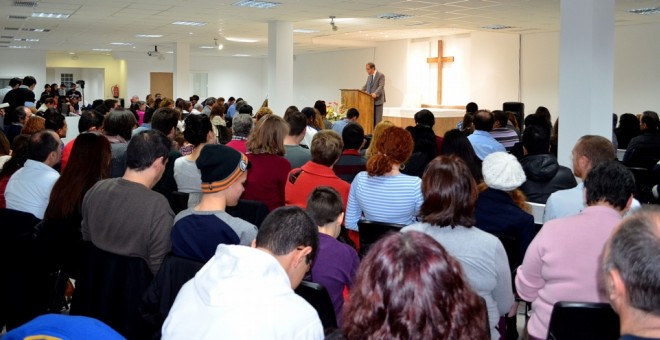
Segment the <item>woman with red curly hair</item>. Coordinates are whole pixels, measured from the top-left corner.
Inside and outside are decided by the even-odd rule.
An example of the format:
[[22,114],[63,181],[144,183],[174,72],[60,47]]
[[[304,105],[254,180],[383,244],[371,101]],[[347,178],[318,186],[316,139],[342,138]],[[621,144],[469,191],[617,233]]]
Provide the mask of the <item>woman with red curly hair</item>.
[[392,126],[385,129],[380,138],[374,143],[375,154],[367,160],[366,170],[357,174],[351,185],[346,211],[345,225],[349,230],[357,231],[357,222],[363,216],[367,220],[403,224],[407,225],[414,222],[423,200],[421,192],[421,178],[400,173],[404,163],[410,158],[414,145],[410,133],[401,127]]
[[360,265],[354,287],[351,291],[346,306],[342,332],[347,339],[484,339],[489,337],[486,314],[483,303],[464,280],[460,264],[440,244],[427,235],[417,232],[391,234],[378,242],[371,250]]

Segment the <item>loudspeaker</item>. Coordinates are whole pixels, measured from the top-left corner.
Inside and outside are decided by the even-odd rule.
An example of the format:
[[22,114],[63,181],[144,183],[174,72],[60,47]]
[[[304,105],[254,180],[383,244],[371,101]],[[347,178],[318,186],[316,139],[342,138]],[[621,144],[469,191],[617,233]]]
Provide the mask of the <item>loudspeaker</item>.
[[522,132],[524,128],[524,103],[518,102],[505,102],[504,101],[502,110],[506,112],[508,111],[513,112],[516,119],[517,120],[520,131]]

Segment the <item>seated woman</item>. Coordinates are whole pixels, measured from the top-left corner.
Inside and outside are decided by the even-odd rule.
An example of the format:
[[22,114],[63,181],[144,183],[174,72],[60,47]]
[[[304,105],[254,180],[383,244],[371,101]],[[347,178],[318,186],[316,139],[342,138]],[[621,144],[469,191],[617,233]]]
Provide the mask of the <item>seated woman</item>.
[[336,240],[341,230],[341,223],[344,216],[342,199],[336,190],[325,185],[312,190],[306,205],[306,211],[319,227],[319,248],[311,269],[311,281],[318,283],[327,289],[333,303],[338,325],[341,326],[344,301],[343,293],[345,288],[351,289],[359,264],[359,260],[357,252],[349,246]]
[[476,226],[481,229],[492,234],[514,237],[519,243],[519,256],[522,258],[536,233],[533,216],[527,212],[528,207],[525,196],[518,188],[525,182],[526,177],[522,167],[515,157],[504,152],[496,152],[489,155],[484,159],[482,168],[484,181],[479,187],[480,192],[476,205]]
[[371,250],[360,265],[354,287],[351,291],[346,306],[342,329],[344,337],[349,340],[358,339],[483,339],[488,338],[487,318],[482,302],[478,296],[463,279],[463,271],[458,263],[441,245],[425,234],[413,231],[405,233],[394,233],[379,241]]
[[376,153],[367,161],[367,171],[358,173],[351,185],[346,211],[345,225],[350,230],[357,231],[357,222],[362,217],[367,220],[403,224],[407,225],[414,222],[423,200],[421,192],[421,178],[407,175],[401,173],[401,167],[409,158],[413,149],[413,142],[410,133],[403,128],[391,126],[385,129],[380,137],[373,146]]
[[175,160],[174,167],[174,177],[179,192],[189,193],[188,207],[193,207],[199,202],[201,194],[201,177],[200,172],[195,162],[199,156],[202,149],[206,144],[215,144],[216,140],[212,127],[210,119],[204,115],[189,115],[185,120],[186,127],[183,133],[185,140],[193,146],[192,153],[186,156],[180,157]]
[[481,183],[483,181],[482,168],[482,161],[477,156],[470,142],[464,133],[457,129],[453,129],[446,132],[444,135],[441,154],[446,156],[455,155],[462,159],[466,164],[470,170],[470,172],[477,183]]
[[255,200],[265,203],[270,211],[285,205],[285,186],[291,166],[289,162],[285,157],[284,137],[288,134],[288,124],[278,115],[268,115],[262,119],[248,139],[246,146],[248,152],[247,156],[252,166],[248,174],[242,199]]
[[475,222],[474,214],[477,197],[477,187],[466,164],[458,156],[439,156],[430,163],[422,180],[422,189],[424,200],[419,213],[422,222],[405,227],[402,232],[420,231],[431,236],[445,248],[449,254],[456,258],[462,267],[465,277],[474,291],[484,299],[487,305],[491,339],[498,339],[500,335],[496,328],[500,317],[510,311],[514,301],[511,285],[511,276],[506,253],[500,241],[495,237],[473,226]]

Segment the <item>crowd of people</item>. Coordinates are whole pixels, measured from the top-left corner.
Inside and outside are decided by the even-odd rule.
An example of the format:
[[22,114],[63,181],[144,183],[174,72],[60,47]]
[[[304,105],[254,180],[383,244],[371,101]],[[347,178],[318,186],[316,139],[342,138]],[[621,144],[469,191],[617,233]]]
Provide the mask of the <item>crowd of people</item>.
[[[131,98],[129,108],[122,108],[115,99],[96,101],[92,107],[76,107],[72,101],[78,94],[74,83],[68,93],[53,83],[37,99],[35,78],[14,79],[4,97],[6,115],[0,138],[0,208],[33,217],[34,278],[46,278],[55,273],[66,282],[49,294],[36,294],[25,302],[35,308],[14,315],[0,314],[10,339],[39,334],[51,323],[106,339],[152,335],[166,339],[235,337],[248,338],[360,339],[405,338],[446,339],[517,339],[515,295],[533,306],[526,332],[531,339],[546,338],[553,305],[559,301],[611,302],[621,318],[621,334],[660,339],[660,334],[647,332],[660,318],[660,270],[653,265],[660,256],[660,210],[651,203],[654,188],[643,199],[631,167],[657,174],[660,145],[658,114],[647,110],[639,118],[624,113],[612,136],[626,152],[621,163],[609,138],[585,135],[574,145],[572,170],[558,164],[556,158],[557,124],[544,106],[520,121],[512,112],[481,110],[471,102],[459,127],[438,136],[433,128],[436,119],[429,109],[414,115],[414,125],[403,129],[385,120],[378,123],[370,137],[357,122],[360,112],[350,108],[338,122],[328,121],[323,100],[301,109],[292,106],[280,115],[263,104],[256,110],[241,98],[171,99],[158,95]],[[159,320],[139,319],[151,332],[93,312],[85,297],[98,281],[99,260],[116,262],[127,258],[138,259],[139,265],[103,286],[145,279],[163,285],[162,278],[183,274],[171,269],[173,257],[198,265]],[[315,309],[293,291],[305,280],[319,284],[329,293],[337,327],[325,328]],[[360,259],[360,219],[404,225],[400,232],[385,236]],[[78,136],[64,145],[67,128],[64,115],[79,114]],[[545,205],[544,226],[534,222],[528,201]],[[55,315],[70,307],[70,314],[97,317],[111,327],[87,318]],[[143,312],[141,301],[125,301],[132,313]],[[98,292],[101,306],[119,304]],[[515,240],[515,250],[505,248],[502,239]],[[268,212],[266,218],[255,218],[258,209]],[[38,287],[52,291],[47,279]],[[64,97],[70,107],[56,104]]]

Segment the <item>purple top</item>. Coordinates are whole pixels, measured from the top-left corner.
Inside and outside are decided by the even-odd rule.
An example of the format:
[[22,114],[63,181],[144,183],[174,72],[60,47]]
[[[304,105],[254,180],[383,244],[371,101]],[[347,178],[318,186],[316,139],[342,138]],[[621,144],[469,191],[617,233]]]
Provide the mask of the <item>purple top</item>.
[[356,251],[349,246],[340,242],[327,234],[319,233],[319,248],[311,270],[312,281],[320,284],[326,288],[332,300],[336,315],[338,325],[341,326],[342,322],[342,312],[344,301],[343,292],[346,285],[349,289],[352,285],[359,265],[359,259]]

